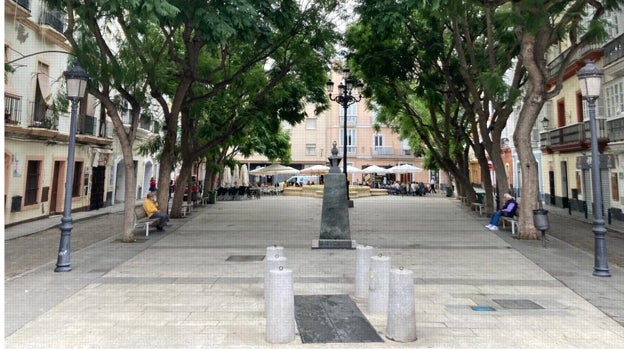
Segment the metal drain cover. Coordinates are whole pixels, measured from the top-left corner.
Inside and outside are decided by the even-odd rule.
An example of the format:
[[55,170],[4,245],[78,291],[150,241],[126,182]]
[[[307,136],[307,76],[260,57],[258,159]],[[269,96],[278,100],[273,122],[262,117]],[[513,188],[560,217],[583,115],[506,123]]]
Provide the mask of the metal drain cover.
[[313,295],[309,296],[295,295],[295,317],[302,343],[359,343],[384,342],[359,309],[355,302],[347,295]]
[[508,309],[545,309],[543,307],[530,300],[526,299],[494,299],[492,300],[503,308]]
[[227,258],[226,261],[233,262],[244,262],[261,261],[263,260],[265,256],[263,255],[232,255]]

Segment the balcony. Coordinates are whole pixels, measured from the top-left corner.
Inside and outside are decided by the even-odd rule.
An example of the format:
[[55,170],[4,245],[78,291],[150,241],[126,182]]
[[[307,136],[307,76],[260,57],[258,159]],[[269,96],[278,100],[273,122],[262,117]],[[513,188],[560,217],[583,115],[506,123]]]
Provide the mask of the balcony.
[[[352,127],[356,125],[357,123],[357,116],[347,116],[347,126],[351,126]],[[341,125],[344,125],[344,117],[341,117],[340,120]]]
[[45,9],[41,12],[39,24],[49,26],[58,32],[62,33],[64,29],[65,18],[64,14],[59,11],[54,11]]
[[[588,120],[583,122],[565,126],[544,132],[540,134],[541,151],[548,153],[559,152],[574,152],[588,150],[591,146],[591,131]],[[602,119],[597,119],[596,121],[598,128],[597,132],[599,149],[603,150],[609,140],[606,135],[606,120]]]
[[22,99],[10,96],[5,96],[5,124],[12,125],[19,125],[21,122],[21,100]]
[[15,0],[13,1],[5,2],[5,15],[18,18],[27,18],[31,16],[31,5],[29,0]]
[[[581,68],[586,63],[582,62],[586,59],[591,59],[595,61],[601,57],[603,53],[602,44],[590,44],[579,49],[569,61],[569,66],[565,67],[564,80],[575,74],[577,70]],[[558,56],[547,65],[548,75],[549,80],[556,78],[557,75],[565,58],[571,49],[567,49]]]
[[605,67],[610,64],[618,60],[624,56],[624,34],[622,34],[604,46],[604,65]]
[[373,148],[372,153],[373,156],[392,156],[394,155],[394,151],[393,147],[381,146],[377,146]]
[[612,119],[607,121],[607,129],[609,142],[624,141],[624,116],[618,118]]

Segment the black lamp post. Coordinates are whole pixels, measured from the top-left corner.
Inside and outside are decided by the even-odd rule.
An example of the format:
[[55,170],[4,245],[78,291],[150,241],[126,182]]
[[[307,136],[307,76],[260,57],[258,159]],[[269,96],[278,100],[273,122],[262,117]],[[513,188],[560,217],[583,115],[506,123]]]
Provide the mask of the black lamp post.
[[[349,201],[349,186],[347,170],[347,110],[349,106],[360,101],[362,97],[361,95],[361,91],[364,85],[361,81],[354,82],[356,81],[349,75],[350,71],[348,68],[343,68],[343,82],[338,85],[338,96],[332,97],[334,82],[330,79],[326,84],[328,95],[329,93],[329,99],[336,102],[343,107],[344,118],[343,151],[343,171],[345,175],[345,179],[347,182],[347,198]],[[354,96],[354,87],[357,97]]]
[[593,199],[593,228],[595,248],[594,251],[594,270],[593,275],[600,277],[610,277],[607,259],[606,241],[605,237],[606,233],[605,222],[602,216],[602,191],[600,181],[600,162],[598,149],[596,115],[595,117],[596,101],[600,97],[601,87],[601,81],[603,74],[602,70],[597,67],[589,60],[585,66],[577,72],[582,96],[587,102],[590,122],[591,142],[591,168]]
[[71,271],[70,256],[70,247],[71,231],[73,227],[71,212],[72,191],[74,175],[74,163],[77,113],[77,106],[80,99],[84,96],[89,76],[86,71],[76,64],[68,71],[64,72],[67,88],[67,96],[71,101],[71,105],[70,126],[65,189],[64,209],[60,227],[61,235],[56,267],[54,272],[66,272]]

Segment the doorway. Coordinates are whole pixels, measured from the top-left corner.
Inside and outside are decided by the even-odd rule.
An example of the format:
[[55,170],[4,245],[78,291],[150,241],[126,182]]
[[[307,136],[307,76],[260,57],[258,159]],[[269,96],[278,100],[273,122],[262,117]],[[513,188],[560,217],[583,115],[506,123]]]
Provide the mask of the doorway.
[[92,167],[91,191],[90,206],[89,210],[96,210],[102,208],[104,205],[104,198],[105,176],[105,166]]
[[62,213],[63,209],[63,202],[62,197],[63,193],[59,190],[63,187],[64,183],[62,178],[65,171],[65,161],[55,161],[53,171],[53,178],[51,183],[50,206],[50,215]]

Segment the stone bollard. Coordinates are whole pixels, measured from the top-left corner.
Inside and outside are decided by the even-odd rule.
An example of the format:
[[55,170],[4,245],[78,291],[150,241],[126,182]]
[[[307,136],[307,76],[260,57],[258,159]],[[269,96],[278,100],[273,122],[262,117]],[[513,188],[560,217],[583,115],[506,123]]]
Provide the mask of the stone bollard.
[[266,340],[270,343],[287,343],[295,340],[295,322],[293,281],[292,270],[281,267],[280,268],[269,271],[268,288],[268,296],[265,300],[266,320]]
[[400,342],[411,342],[417,340],[416,332],[413,272],[402,268],[390,270],[389,279],[388,310],[386,332],[386,337],[392,340]]
[[276,255],[272,256],[266,255],[265,265],[264,286],[264,295],[265,301],[268,297],[268,286],[269,274],[271,270],[278,269],[281,265],[282,269],[287,267],[287,258],[276,254]]
[[281,256],[285,256],[284,251],[284,247],[282,246],[272,245],[274,246],[269,246],[266,248],[266,252],[265,256],[268,258],[269,257]]
[[370,259],[370,273],[369,288],[368,311],[374,313],[386,313],[388,304],[388,288],[390,264],[390,258],[379,254],[379,256],[372,256]]
[[356,248],[356,261],[355,284],[355,293],[354,297],[359,300],[365,300],[368,298],[369,294],[370,266],[370,258],[376,254],[376,249],[371,246],[358,245]]

